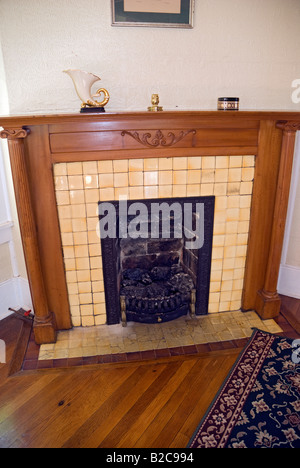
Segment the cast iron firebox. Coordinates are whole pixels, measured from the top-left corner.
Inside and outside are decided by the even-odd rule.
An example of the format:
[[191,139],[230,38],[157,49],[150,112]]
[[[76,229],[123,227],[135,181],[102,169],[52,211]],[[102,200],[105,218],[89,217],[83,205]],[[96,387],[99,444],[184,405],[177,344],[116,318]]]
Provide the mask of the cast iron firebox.
[[[105,238],[101,235],[103,270],[107,318],[107,325],[119,324],[121,319],[120,296],[126,301],[126,320],[148,323],[166,322],[188,314],[192,289],[196,289],[196,298],[195,311],[196,315],[206,315],[208,311],[215,201],[215,197],[188,197],[186,198],[156,199],[139,201],[135,200],[126,201],[127,217],[124,219],[124,201],[122,207],[117,201],[99,203],[99,219],[103,224],[107,211],[108,205],[113,206],[115,211],[115,236]],[[187,212],[191,217],[192,222],[188,228],[186,221],[185,207],[190,206]],[[171,208],[165,211],[159,209],[159,216],[152,211],[159,206]],[[141,211],[135,212],[138,203],[145,208],[144,215]],[[134,224],[134,239],[130,234],[130,224]],[[169,222],[170,230],[167,237],[165,229]],[[182,216],[177,216],[181,209]]]

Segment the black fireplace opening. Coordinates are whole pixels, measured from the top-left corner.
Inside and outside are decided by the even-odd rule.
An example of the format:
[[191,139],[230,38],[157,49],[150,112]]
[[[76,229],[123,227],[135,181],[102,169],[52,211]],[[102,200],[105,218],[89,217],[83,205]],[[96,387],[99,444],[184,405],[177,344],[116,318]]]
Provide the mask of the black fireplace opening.
[[107,320],[108,325],[118,324],[121,320],[124,325],[130,321],[145,323],[159,323],[171,321],[188,314],[203,315],[208,314],[215,201],[215,197],[186,197],[182,198],[142,200],[126,200],[99,203],[99,213]]

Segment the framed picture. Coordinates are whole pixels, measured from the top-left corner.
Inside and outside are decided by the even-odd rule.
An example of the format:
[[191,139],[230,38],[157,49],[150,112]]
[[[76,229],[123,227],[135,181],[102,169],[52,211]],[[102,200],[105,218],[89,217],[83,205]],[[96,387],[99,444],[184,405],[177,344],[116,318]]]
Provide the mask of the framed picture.
[[112,0],[112,26],[132,26],[155,27],[188,28],[192,28],[193,26],[194,0]]

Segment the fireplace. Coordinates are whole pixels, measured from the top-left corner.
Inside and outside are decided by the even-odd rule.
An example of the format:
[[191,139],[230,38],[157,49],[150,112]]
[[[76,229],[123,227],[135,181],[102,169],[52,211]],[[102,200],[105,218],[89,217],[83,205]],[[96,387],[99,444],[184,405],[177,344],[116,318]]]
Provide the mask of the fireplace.
[[56,331],[69,329],[73,327],[101,325],[107,322],[101,245],[97,233],[99,201],[117,200],[124,195],[128,200],[204,196],[215,196],[215,210],[208,313],[238,310],[256,310],[264,320],[277,316],[280,308],[280,299],[277,293],[277,283],[287,208],[296,132],[300,129],[300,112],[263,111],[227,113],[194,111],[196,112],[132,113],[97,115],[70,114],[66,115],[16,116],[1,117],[0,124],[3,128],[0,136],[8,140],[21,231],[35,314],[34,330],[37,343],[53,343],[56,339]]
[[[107,324],[117,324],[122,317],[123,326],[129,321],[148,323],[166,322],[187,314],[204,315],[208,313],[214,216],[215,197],[187,197],[183,198],[141,200],[99,203],[100,221],[104,227],[101,231],[102,257],[106,304]],[[111,225],[110,236],[108,232],[109,222]]]

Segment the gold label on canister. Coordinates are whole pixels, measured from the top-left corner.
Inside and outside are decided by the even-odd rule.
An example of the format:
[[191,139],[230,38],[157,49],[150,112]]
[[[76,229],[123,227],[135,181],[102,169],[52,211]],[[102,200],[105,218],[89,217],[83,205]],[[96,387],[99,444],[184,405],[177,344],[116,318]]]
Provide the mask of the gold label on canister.
[[239,110],[239,100],[235,99],[236,100],[231,100],[222,98],[218,100],[218,110]]

